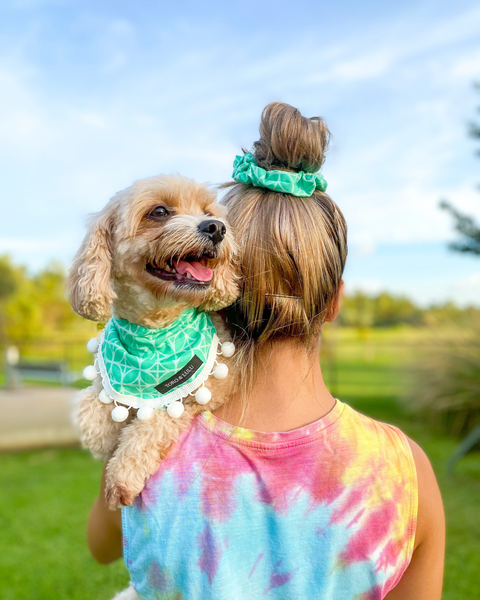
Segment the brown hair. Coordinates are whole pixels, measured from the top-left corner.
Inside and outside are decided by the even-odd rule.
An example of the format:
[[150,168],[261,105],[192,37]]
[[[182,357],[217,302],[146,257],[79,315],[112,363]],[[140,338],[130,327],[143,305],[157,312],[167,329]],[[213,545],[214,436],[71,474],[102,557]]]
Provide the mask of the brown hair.
[[[302,198],[240,183],[225,185],[230,188],[223,200],[229,211],[229,219],[234,228],[240,252],[242,298],[226,313],[226,319],[242,349],[251,351],[247,363],[253,364],[253,356],[262,346],[280,339],[294,338],[304,345],[316,343],[323,323],[332,304],[337,299],[347,253],[347,229],[343,215],[335,203],[326,193],[316,190],[311,197]],[[319,117],[305,118],[295,107],[280,103],[272,103],[265,107],[261,117],[260,140],[254,143],[253,150],[257,164],[268,171],[272,169],[314,172],[323,164],[330,133],[324,121]]]

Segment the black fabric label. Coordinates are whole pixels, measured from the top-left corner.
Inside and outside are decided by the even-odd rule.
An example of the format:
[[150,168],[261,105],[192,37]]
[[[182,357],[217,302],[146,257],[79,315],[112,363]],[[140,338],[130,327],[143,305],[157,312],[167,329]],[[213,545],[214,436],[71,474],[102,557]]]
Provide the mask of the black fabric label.
[[165,394],[171,391],[177,387],[185,383],[192,375],[196,373],[203,364],[203,361],[196,355],[194,355],[188,364],[167,380],[166,380],[155,386],[155,389],[159,391],[160,394]]

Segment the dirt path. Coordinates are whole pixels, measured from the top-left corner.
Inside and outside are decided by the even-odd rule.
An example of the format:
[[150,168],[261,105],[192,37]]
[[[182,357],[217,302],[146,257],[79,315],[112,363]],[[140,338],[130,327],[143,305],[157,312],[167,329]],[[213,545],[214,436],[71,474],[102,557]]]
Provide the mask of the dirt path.
[[71,422],[71,410],[73,398],[78,390],[62,387],[25,387],[18,390],[0,390],[0,405],[1,409],[0,426],[0,451],[27,449],[49,446],[71,445],[78,442],[78,436]]

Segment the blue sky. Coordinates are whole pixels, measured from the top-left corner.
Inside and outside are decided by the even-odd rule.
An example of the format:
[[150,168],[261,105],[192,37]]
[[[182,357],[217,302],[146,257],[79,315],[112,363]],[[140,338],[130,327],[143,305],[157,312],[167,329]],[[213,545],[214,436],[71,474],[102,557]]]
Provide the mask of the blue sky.
[[276,100],[292,103],[307,116],[318,115],[325,117],[334,136],[324,170],[329,192],[344,212],[349,226],[350,253],[345,277],[347,289],[386,290],[407,294],[422,303],[452,299],[460,303],[480,303],[480,260],[448,253],[445,246],[454,237],[449,217],[437,208],[440,198],[449,198],[461,209],[480,218],[480,160],[474,157],[475,144],[466,137],[466,125],[480,101],[471,84],[480,78],[480,5],[473,1],[443,2],[273,2],[154,2],[38,0],[4,0],[0,7],[0,153],[1,197],[0,248],[34,271],[54,258],[68,264],[82,239],[86,214],[100,209],[113,194],[140,177],[177,171],[199,180],[215,183],[230,179],[233,156],[257,139],[259,117],[264,104]]

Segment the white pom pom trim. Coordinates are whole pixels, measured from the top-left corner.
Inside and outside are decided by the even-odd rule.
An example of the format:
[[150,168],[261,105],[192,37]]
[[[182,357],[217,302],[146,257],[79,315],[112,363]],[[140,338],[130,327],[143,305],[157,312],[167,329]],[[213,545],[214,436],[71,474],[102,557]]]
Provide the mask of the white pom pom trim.
[[98,374],[96,367],[92,365],[88,365],[83,371],[83,378],[89,381],[94,381]]
[[147,420],[151,418],[153,414],[154,409],[150,406],[143,406],[138,410],[137,414],[137,418],[140,420]]
[[183,413],[185,409],[184,410],[184,406],[181,401],[177,401],[170,403],[167,407],[167,412],[171,418],[179,418]]
[[100,401],[104,404],[109,404],[113,402],[113,400],[107,393],[104,389],[102,389],[99,395],[99,397]]
[[229,358],[233,356],[235,352],[235,347],[234,343],[227,341],[228,342],[224,342],[221,346],[221,353],[224,357]]
[[213,376],[217,379],[221,380],[223,379],[227,379],[229,370],[227,365],[222,363],[218,363],[214,368],[213,371]]
[[112,411],[111,415],[113,420],[116,422],[122,422],[126,420],[128,418],[129,412],[127,408],[123,406],[116,406]]
[[211,399],[212,395],[210,390],[203,386],[199,388],[195,394],[195,400],[196,400],[198,404],[203,405],[207,404]]
[[99,345],[97,338],[93,338],[89,340],[86,346],[88,351],[93,354],[94,354],[98,351]]

